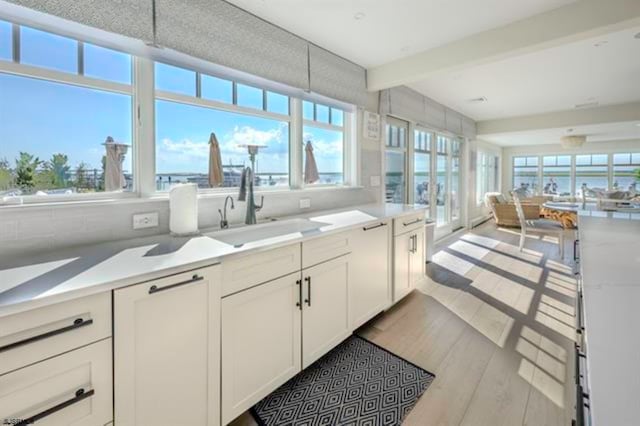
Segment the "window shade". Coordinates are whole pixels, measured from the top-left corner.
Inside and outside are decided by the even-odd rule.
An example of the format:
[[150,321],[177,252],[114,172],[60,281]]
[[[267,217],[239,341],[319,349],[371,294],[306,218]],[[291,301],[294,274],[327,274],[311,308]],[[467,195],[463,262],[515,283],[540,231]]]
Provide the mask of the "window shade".
[[307,42],[234,6],[220,0],[191,0],[187,3],[170,0],[156,0],[156,44],[208,61],[302,89],[308,89],[308,79]]
[[85,0],[81,1],[75,0],[8,0],[12,3],[82,24],[149,42],[153,41],[153,0]]
[[357,105],[364,106],[367,100],[366,79],[365,69],[330,52],[316,46],[309,44],[309,67],[310,85],[309,87],[311,91],[330,98]]

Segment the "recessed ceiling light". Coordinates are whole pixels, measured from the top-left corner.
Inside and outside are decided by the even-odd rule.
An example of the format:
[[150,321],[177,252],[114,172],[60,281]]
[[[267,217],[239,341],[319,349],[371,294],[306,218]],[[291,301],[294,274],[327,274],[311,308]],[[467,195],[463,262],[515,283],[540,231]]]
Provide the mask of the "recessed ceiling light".
[[363,12],[359,12],[355,14],[354,17],[355,20],[361,20],[366,16]]
[[598,106],[600,104],[596,101],[594,102],[588,102],[577,104],[574,105],[574,108],[577,109],[589,108]]
[[600,47],[605,45],[609,42],[607,40],[604,40],[594,43],[594,47]]
[[484,103],[488,101],[488,99],[484,96],[480,96],[482,97],[472,98],[468,100],[468,101],[472,103]]

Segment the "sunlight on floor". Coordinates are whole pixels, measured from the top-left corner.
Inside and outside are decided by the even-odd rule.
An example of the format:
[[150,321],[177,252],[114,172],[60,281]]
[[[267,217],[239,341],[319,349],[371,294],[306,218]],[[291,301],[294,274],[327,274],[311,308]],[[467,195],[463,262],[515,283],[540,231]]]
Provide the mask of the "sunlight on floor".
[[463,276],[469,272],[474,266],[473,264],[469,262],[442,250],[433,255],[432,261],[443,267],[460,275]]
[[564,349],[544,336],[528,327],[524,326],[521,332],[521,336],[517,342],[516,349],[523,357],[520,364],[518,374],[560,408],[564,407],[564,384],[566,376],[567,353]]

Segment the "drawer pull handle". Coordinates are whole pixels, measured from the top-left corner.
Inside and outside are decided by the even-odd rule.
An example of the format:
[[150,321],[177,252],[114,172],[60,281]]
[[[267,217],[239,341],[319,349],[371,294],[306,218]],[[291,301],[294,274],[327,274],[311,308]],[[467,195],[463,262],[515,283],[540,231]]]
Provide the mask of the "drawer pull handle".
[[74,320],[73,324],[41,334],[31,337],[0,347],[0,353],[14,349],[18,347],[26,345],[41,340],[51,337],[73,330],[86,326],[93,324],[93,319],[82,320],[82,318],[78,318]]
[[82,388],[79,388],[75,393],[74,397],[59,404],[45,410],[27,419],[23,419],[19,422],[14,424],[17,426],[24,426],[33,424],[37,421],[42,419],[48,416],[69,406],[81,401],[94,395],[95,391],[93,389],[86,391]]
[[151,294],[157,293],[166,290],[180,286],[203,280],[204,279],[203,277],[196,274],[195,273],[191,279],[180,282],[162,287],[157,287],[156,285],[152,285],[149,289],[148,293]]
[[365,231],[368,231],[374,229],[385,226],[388,224],[386,223],[381,223],[379,224],[367,227],[363,227],[364,232]]
[[421,222],[422,220],[423,219],[419,218],[415,220],[407,223],[405,222],[403,222],[403,226],[408,226]]

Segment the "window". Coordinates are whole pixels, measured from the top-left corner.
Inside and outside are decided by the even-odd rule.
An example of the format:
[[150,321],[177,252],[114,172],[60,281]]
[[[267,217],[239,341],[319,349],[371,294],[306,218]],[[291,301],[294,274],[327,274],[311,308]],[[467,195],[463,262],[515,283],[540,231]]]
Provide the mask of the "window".
[[513,189],[524,189],[532,192],[533,193],[537,192],[538,188],[539,171],[538,164],[538,157],[531,156],[529,157],[513,157]]
[[219,110],[212,108],[190,105],[158,99],[156,103],[156,190],[166,191],[175,183],[196,183],[201,188],[209,188],[208,172],[209,160],[209,141],[212,131],[216,135],[220,148],[224,179],[223,187],[239,187],[242,169],[250,165],[247,148],[239,145],[255,144],[264,146],[257,155],[255,175],[255,185],[263,187],[278,186],[289,186],[289,127],[287,122]]
[[8,22],[0,20],[0,60],[12,60],[13,52],[12,46],[13,42],[12,31],[12,25]]
[[634,188],[640,181],[640,153],[622,153],[613,155],[613,189],[626,190]]
[[[92,78],[88,79],[82,75],[81,60],[77,41],[26,27],[20,27],[20,63],[48,69],[55,78],[55,73],[72,73],[79,84],[65,84],[42,78],[32,78],[27,69],[20,75],[0,72],[0,115],[2,119],[0,132],[0,197],[25,195],[50,196],[64,194],[93,193],[108,191],[129,191],[133,190],[132,107],[132,86],[124,83],[117,89],[104,84],[103,80],[126,79],[124,75],[131,76],[131,56],[87,44],[90,54],[84,59]],[[109,64],[115,57],[119,58],[111,68],[93,72],[102,64]]]
[[609,180],[608,176],[609,172],[608,161],[608,154],[595,154],[593,155],[576,155],[575,160],[575,174],[576,178],[575,185],[575,194],[581,194],[581,189],[582,185],[586,184],[588,188],[594,188],[609,189]]
[[430,206],[431,164],[431,155],[432,133],[415,129],[414,136],[414,203]]
[[405,203],[407,198],[406,191],[406,159],[407,135],[408,123],[388,117],[386,127],[386,141],[385,160],[386,164],[385,177],[385,198],[387,202],[400,203]]
[[483,151],[479,151],[477,155],[476,182],[476,202],[478,206],[483,205],[485,194],[489,192],[494,192],[498,190],[498,171],[499,157]]
[[[238,187],[243,168],[251,165],[246,145],[260,145],[254,168],[255,184],[259,189],[297,187],[308,185],[340,185],[351,182],[353,176],[349,167],[351,156],[349,149],[351,113],[337,107],[299,99],[243,82],[238,82],[169,64],[155,62],[150,70],[150,60],[79,40],[0,20],[0,194],[0,203],[15,203],[10,197],[25,196],[25,202],[63,195],[155,190],[166,191],[173,183],[192,182],[209,189],[210,138],[215,135],[220,149],[224,180],[221,187]],[[150,138],[147,129],[137,132],[138,112],[144,121],[152,113],[155,120],[155,139]],[[290,176],[290,164],[306,166],[309,158],[315,159],[317,176],[298,171],[295,176]],[[155,98],[152,105],[145,85],[137,86],[138,77],[154,83]],[[133,164],[142,163],[142,170],[155,170],[155,174],[140,174],[140,183]],[[134,108],[133,95],[138,92],[139,108]],[[138,161],[133,157],[137,151],[144,155]],[[148,164],[152,157],[155,149],[155,164]],[[308,142],[310,156],[305,155]],[[133,141],[138,134],[143,140]]]
[[571,156],[567,155],[560,156],[543,156],[543,194],[564,196],[571,195]]
[[[344,184],[344,144],[344,130],[342,125],[329,124],[330,121],[329,116],[330,107],[316,103],[312,104],[318,119],[314,120],[310,120],[305,118],[303,130],[303,180],[305,185],[330,184]],[[312,153],[316,163],[318,171],[318,179],[309,179],[306,174],[308,153],[309,145],[312,149]],[[340,110],[341,115],[345,113]],[[336,111],[333,107],[331,110]]]

